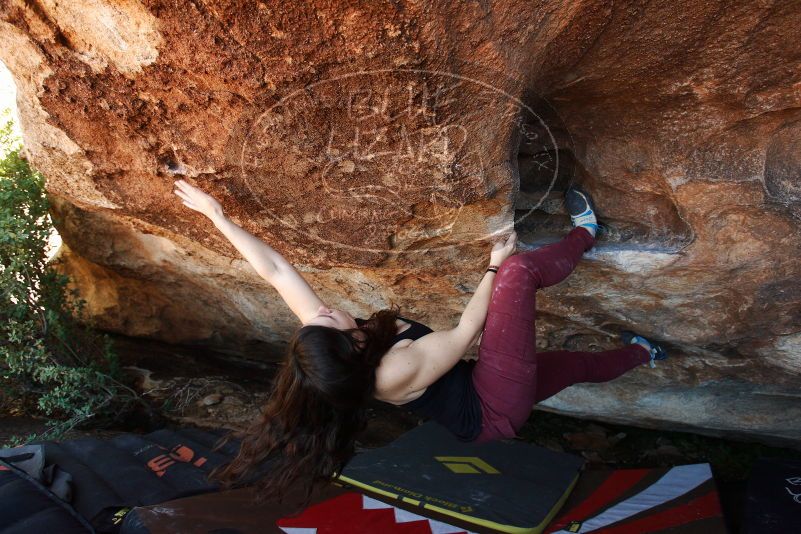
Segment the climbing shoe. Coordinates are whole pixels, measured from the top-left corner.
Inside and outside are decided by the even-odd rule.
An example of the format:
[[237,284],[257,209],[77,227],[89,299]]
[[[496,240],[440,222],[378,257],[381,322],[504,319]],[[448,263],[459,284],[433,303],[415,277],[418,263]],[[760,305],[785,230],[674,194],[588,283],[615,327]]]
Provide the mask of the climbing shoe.
[[664,360],[668,358],[666,351],[661,346],[642,337],[631,331],[625,330],[620,333],[622,341],[626,344],[632,344],[637,343],[645,346],[650,354],[650,359],[648,363],[649,367],[653,368],[657,367],[654,362],[657,360]]
[[574,227],[581,226],[587,228],[594,237],[598,231],[599,227],[595,212],[594,205],[591,198],[588,193],[576,186],[571,186],[565,191],[565,206]]

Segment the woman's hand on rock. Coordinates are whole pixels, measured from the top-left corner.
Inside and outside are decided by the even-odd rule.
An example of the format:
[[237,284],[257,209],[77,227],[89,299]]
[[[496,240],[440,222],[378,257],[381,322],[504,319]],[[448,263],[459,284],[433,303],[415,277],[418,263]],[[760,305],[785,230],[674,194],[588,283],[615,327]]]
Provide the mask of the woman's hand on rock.
[[182,180],[176,180],[174,193],[182,199],[182,203],[189,208],[199,212],[210,218],[216,215],[221,215],[223,211],[221,204],[215,199],[198,188]]
[[513,230],[508,237],[497,242],[493,246],[490,257],[490,261],[491,265],[499,266],[510,256],[514,253],[517,240],[517,233]]

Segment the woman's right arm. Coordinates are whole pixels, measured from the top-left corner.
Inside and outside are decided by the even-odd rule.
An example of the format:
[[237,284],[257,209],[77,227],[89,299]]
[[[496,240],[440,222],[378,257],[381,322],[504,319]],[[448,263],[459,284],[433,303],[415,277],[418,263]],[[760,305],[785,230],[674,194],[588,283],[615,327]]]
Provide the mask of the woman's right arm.
[[[489,270],[483,277],[461,316],[458,325],[452,329],[432,332],[416,340],[404,347],[391,352],[384,359],[392,371],[383,376],[390,376],[393,384],[382,384],[383,391],[392,391],[401,396],[420,390],[432,384],[452,368],[474,343],[483,329],[491,296],[495,273]],[[506,240],[495,244],[491,256],[491,264],[500,266],[513,251],[516,243],[516,232],[512,233]]]
[[[460,318],[459,324],[471,337],[471,346],[483,329],[493,288],[494,273],[488,270],[485,274],[467,305]],[[515,250],[517,235],[513,230],[506,240],[500,241],[494,245],[490,255],[490,264],[499,267]]]
[[482,330],[485,322],[492,291],[495,274],[491,271],[487,271],[483,277],[467,305],[460,318],[457,328],[461,328],[470,339],[471,343],[479,334]]
[[398,381],[395,389],[401,396],[428,387],[455,366],[471,346],[482,329],[485,318],[493,281],[495,274],[489,270],[484,276],[462,315],[457,326],[451,329],[432,332],[395,351],[385,357],[394,371],[390,374]]

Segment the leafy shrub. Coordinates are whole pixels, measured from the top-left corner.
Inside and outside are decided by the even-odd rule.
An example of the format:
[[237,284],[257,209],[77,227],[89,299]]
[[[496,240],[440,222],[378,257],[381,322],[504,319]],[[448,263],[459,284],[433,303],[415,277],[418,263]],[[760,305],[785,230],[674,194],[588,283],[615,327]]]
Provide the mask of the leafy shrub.
[[58,439],[68,430],[89,421],[107,422],[124,414],[135,398],[135,393],[122,383],[115,353],[109,336],[96,332],[84,315],[84,301],[75,289],[68,289],[68,277],[53,270],[47,263],[47,246],[52,227],[42,175],[32,169],[20,154],[21,142],[13,137],[11,120],[0,126],[0,256],[0,386],[5,397],[6,410],[13,403],[15,409],[30,414],[44,414],[50,418],[49,430],[36,438]]

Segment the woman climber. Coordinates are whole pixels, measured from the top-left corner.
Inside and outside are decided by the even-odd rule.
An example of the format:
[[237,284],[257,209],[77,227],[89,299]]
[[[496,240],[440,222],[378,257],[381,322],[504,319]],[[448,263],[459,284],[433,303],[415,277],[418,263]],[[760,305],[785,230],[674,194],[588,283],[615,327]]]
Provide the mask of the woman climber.
[[[229,220],[216,199],[183,180],[177,180],[175,192],[187,207],[206,215],[250,263],[274,287],[302,324],[289,343],[285,364],[278,373],[260,419],[240,435],[242,447],[234,460],[213,474],[226,487],[252,479],[258,465],[271,457],[270,475],[258,481],[261,499],[283,494],[294,482],[305,488],[307,500],[315,482],[326,482],[342,468],[354,452],[356,435],[366,424],[365,409],[371,398],[403,407],[439,422],[464,441],[476,442],[515,437],[531,412],[533,405],[578,382],[607,382],[640,365],[667,358],[661,346],[631,332],[623,332],[624,347],[604,352],[535,351],[535,299],[537,290],[563,281],[574,269],[585,251],[593,246],[598,225],[592,200],[587,193],[574,186],[566,191],[565,204],[574,227],[561,241],[513,256],[517,237],[515,231],[492,247],[489,266],[454,329],[435,331],[420,323],[399,316],[397,309],[380,310],[367,319],[355,318],[343,310],[328,307],[301,276],[279,253]],[[480,338],[478,359],[469,361],[461,358]]]

